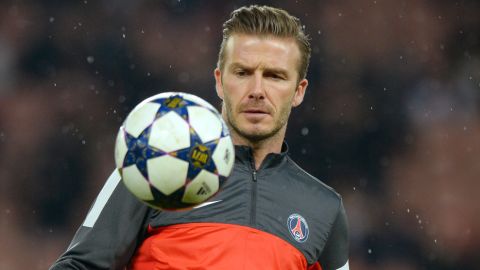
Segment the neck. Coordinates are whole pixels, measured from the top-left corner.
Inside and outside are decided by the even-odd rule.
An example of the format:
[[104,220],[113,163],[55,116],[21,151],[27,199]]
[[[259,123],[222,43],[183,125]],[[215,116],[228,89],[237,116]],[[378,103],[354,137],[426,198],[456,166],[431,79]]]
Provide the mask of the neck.
[[250,140],[231,130],[231,136],[232,140],[235,145],[243,145],[251,147],[253,151],[253,155],[255,164],[255,169],[259,169],[262,163],[266,156],[270,153],[280,153],[285,135],[286,125],[281,129],[274,135],[263,140],[255,141]]

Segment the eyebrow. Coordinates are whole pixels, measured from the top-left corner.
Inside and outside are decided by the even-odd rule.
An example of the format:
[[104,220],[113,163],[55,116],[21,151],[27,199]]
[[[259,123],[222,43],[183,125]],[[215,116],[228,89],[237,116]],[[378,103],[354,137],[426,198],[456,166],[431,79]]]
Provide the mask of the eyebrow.
[[[278,68],[266,67],[265,69],[264,67],[264,72],[278,74],[280,74],[286,77],[288,77],[288,70],[282,68]],[[232,70],[239,68],[247,70],[252,70],[255,68],[249,67],[247,66],[238,62],[235,62],[230,65],[229,69]]]

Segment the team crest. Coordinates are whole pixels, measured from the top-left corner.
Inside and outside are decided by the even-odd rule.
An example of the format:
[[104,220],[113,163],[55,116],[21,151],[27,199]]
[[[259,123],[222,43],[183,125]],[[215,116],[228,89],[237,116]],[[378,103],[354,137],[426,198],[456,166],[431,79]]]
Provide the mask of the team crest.
[[294,239],[298,242],[302,243],[306,241],[308,237],[309,233],[309,230],[308,225],[306,221],[301,215],[297,214],[291,214],[288,219],[287,224],[289,231]]

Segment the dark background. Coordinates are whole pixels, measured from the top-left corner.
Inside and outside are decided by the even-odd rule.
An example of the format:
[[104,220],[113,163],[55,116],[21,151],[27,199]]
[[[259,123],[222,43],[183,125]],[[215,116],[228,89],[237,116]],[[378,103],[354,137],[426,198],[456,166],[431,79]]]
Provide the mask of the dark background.
[[[310,83],[303,105],[293,111],[287,135],[292,157],[307,170],[342,194],[349,217],[351,236],[351,270],[397,269],[478,269],[480,244],[480,106],[480,5],[478,1],[390,0],[346,0],[342,1],[261,1],[255,2],[284,8],[300,18],[312,40],[312,58],[308,76]],[[4,1],[0,4],[0,269],[46,269],[65,249],[103,183],[114,167],[113,145],[117,130],[128,112],[141,100],[159,92],[182,91],[199,95],[218,107],[220,101],[215,95],[213,73],[221,38],[221,25],[233,9],[254,2],[250,1],[160,1],[94,0],[70,1]]]

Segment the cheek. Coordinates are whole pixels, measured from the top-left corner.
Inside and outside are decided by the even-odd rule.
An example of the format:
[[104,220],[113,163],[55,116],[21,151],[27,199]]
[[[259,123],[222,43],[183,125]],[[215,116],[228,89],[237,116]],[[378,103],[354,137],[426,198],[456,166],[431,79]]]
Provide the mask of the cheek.
[[226,99],[228,98],[231,104],[235,105],[240,101],[242,93],[241,88],[237,85],[233,83],[228,83],[230,84],[224,84],[224,98]]
[[278,88],[273,90],[270,96],[270,99],[274,105],[278,110],[283,110],[286,108],[290,108],[292,107],[294,95],[295,95],[294,88],[289,86],[289,87]]

